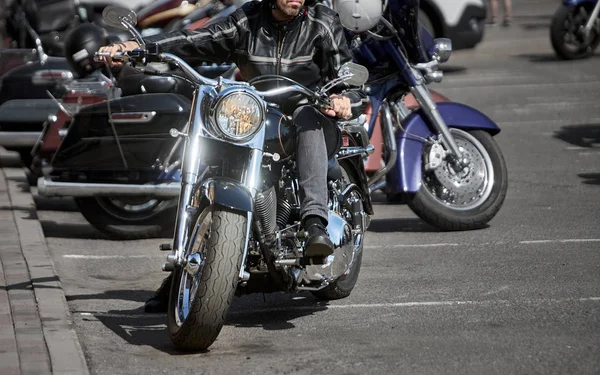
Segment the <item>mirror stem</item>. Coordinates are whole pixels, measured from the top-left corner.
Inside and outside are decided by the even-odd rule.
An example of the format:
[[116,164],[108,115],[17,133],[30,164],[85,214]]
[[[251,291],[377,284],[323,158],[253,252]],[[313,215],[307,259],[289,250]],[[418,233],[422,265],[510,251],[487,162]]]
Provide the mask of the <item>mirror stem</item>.
[[140,48],[145,50],[145,43],[142,36],[141,35],[136,28],[124,19],[122,17],[121,21],[122,25],[126,27],[132,34],[135,40],[140,46]]

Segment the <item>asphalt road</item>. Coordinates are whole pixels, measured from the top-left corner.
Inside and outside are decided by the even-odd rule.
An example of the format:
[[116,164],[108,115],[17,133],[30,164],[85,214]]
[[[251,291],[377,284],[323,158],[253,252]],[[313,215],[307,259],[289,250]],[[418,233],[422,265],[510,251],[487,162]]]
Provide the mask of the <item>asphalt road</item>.
[[70,200],[36,199],[38,213],[93,374],[179,373],[184,374],[323,374],[492,374],[600,374],[600,90],[599,56],[573,63],[555,60],[548,39],[548,23],[557,1],[515,1],[515,25],[511,28],[488,28],[485,42],[473,51],[456,52],[447,65],[445,82],[432,86],[454,100],[474,106],[498,122],[503,130],[497,137],[509,167],[509,192],[502,210],[486,229],[468,232],[439,232],[423,223],[403,205],[389,205],[379,198],[374,219],[368,233],[360,278],[350,298],[325,304],[317,302],[310,293],[258,295],[237,298],[219,338],[207,353],[183,355],[174,352],[165,330],[166,315],[144,315],[142,305],[165,275],[160,269],[166,255],[156,249],[161,240],[110,242],[88,224]]

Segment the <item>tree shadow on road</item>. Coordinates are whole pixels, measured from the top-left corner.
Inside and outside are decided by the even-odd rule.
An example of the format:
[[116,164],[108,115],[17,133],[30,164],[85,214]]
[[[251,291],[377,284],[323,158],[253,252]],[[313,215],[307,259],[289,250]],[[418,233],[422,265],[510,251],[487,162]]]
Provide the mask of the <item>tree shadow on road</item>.
[[[581,125],[575,125],[563,126],[559,131],[555,132],[554,137],[573,145],[584,148],[597,149],[600,147],[600,124],[583,124]],[[600,173],[581,173],[577,176],[583,179],[582,183],[590,185],[600,185]]]
[[46,220],[40,220],[45,237],[50,238],[84,239],[99,240],[112,240],[107,236],[96,229],[90,224],[70,224]]
[[559,58],[553,53],[536,53],[532,54],[522,54],[514,55],[515,57],[527,60],[534,63],[550,63],[554,62],[559,63],[569,63],[573,64],[574,63],[583,62],[587,60],[596,58],[597,55],[589,57],[590,58],[579,60],[563,60]]
[[440,232],[440,230],[426,223],[422,220],[418,218],[392,218],[388,219],[373,219],[368,228],[368,232],[382,233],[401,232],[419,232],[423,233],[432,232]]
[[[89,313],[93,317],[87,318],[83,316],[83,320],[97,320],[128,343],[132,345],[143,346],[149,346],[171,355],[181,355],[186,354],[175,350],[166,331],[167,314],[152,314],[144,313],[142,303],[154,292],[123,290],[113,290],[99,294],[68,296],[67,300],[71,301],[75,300],[114,299],[140,302],[140,307],[133,309],[111,310],[105,313]],[[293,322],[297,318],[308,316],[327,309],[328,302],[323,302],[307,292],[293,294],[273,293],[265,296],[256,294],[248,296],[235,297],[224,325],[239,328],[250,328],[261,327],[265,330],[270,331],[288,330],[296,327]],[[261,353],[264,348],[254,348]]]
[[593,185],[600,185],[600,173],[581,173],[583,174],[578,174],[579,177],[583,179],[582,183],[584,184]]
[[55,197],[53,198],[43,197],[36,194],[32,196],[38,211],[49,211],[72,212],[80,212],[75,202],[71,197],[67,198]]
[[579,125],[572,125],[564,126],[558,131],[554,132],[554,137],[576,146],[587,148],[594,148],[594,144],[600,144],[600,124],[583,124]]
[[440,70],[444,72],[446,74],[463,74],[467,72],[467,68],[463,66],[449,65],[445,65],[445,64],[440,67]]
[[521,54],[515,55],[516,57],[527,60],[534,63],[542,63],[557,62],[564,61],[559,59],[558,59],[555,54],[551,53],[537,53],[535,54]]

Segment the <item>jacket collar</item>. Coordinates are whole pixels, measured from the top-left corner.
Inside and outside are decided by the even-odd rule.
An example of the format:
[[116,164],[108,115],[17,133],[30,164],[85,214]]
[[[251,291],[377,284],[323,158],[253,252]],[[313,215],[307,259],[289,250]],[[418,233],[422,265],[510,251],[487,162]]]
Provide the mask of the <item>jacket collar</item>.
[[270,30],[287,32],[296,29],[302,22],[305,19],[308,12],[308,7],[304,6],[298,15],[293,20],[282,22],[277,21],[274,17],[272,13],[271,4],[270,6],[272,0],[263,0],[262,2],[263,8],[262,6],[263,16],[266,21],[267,19],[267,24],[265,28]]

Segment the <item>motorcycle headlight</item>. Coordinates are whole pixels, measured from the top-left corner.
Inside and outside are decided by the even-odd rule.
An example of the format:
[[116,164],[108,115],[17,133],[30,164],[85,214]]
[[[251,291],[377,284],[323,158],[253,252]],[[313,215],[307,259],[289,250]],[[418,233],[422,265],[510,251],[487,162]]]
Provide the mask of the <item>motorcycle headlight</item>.
[[222,96],[217,102],[214,108],[213,117],[215,124],[222,134],[228,138],[235,141],[242,141],[251,138],[260,129],[263,122],[264,114],[264,108],[258,98],[244,91],[236,91]]

